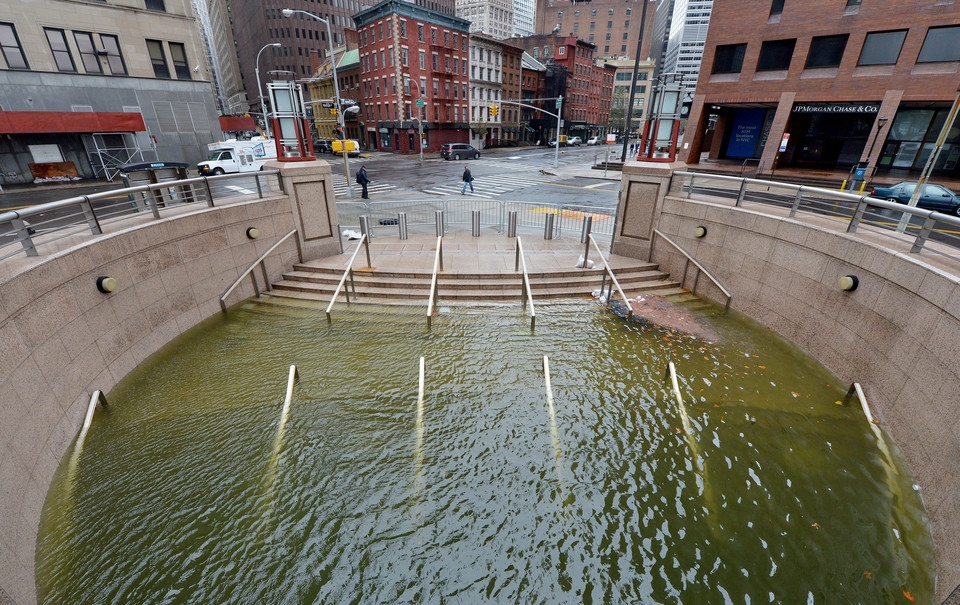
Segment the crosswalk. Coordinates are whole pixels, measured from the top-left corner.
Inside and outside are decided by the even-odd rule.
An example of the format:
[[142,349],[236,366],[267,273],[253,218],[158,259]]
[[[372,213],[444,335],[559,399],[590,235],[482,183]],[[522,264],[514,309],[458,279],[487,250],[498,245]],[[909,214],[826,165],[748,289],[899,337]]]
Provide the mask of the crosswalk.
[[[333,176],[333,186],[335,197],[345,197],[348,193],[348,188],[344,177]],[[368,185],[368,193],[371,194],[388,192],[397,189],[396,185],[385,183],[373,182]],[[359,197],[362,187],[358,184],[353,184],[354,196]]]
[[463,183],[459,181],[446,185],[433,185],[422,189],[426,193],[441,196],[451,195],[489,199],[511,191],[539,184],[543,181],[536,179],[526,179],[520,178],[516,175],[477,175],[473,181],[474,191],[470,192],[469,185],[465,194],[461,194]]

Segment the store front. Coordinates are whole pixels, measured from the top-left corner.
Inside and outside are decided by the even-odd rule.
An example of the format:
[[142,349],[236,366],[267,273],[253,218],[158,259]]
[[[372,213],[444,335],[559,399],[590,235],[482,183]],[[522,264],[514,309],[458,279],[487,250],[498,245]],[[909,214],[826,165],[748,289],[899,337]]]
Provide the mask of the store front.
[[[948,116],[950,107],[914,107],[904,104],[897,112],[883,145],[878,164],[878,169],[892,174],[922,171],[935,148],[937,139]],[[931,173],[960,178],[960,115],[948,132],[943,148]]]

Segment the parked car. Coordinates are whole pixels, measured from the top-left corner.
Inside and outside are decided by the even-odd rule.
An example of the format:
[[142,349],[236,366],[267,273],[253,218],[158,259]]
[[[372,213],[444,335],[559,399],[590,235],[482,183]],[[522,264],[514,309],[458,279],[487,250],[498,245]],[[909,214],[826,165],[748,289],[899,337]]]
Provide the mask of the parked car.
[[443,159],[448,160],[452,159],[457,160],[470,158],[475,159],[479,159],[480,155],[479,151],[470,145],[459,143],[448,143],[441,146],[440,154]]
[[606,140],[599,136],[594,136],[590,138],[589,138],[586,145],[591,146],[598,145],[604,142]]
[[570,136],[568,139],[567,144],[573,146],[579,146],[583,143],[581,137],[577,136]]
[[[960,196],[940,185],[925,184],[917,205],[921,208],[960,216]],[[889,187],[876,187],[871,190],[870,196],[904,204],[909,202],[917,186],[917,182],[901,182]]]
[[314,151],[317,153],[332,153],[331,141],[327,140],[315,140],[314,143]]

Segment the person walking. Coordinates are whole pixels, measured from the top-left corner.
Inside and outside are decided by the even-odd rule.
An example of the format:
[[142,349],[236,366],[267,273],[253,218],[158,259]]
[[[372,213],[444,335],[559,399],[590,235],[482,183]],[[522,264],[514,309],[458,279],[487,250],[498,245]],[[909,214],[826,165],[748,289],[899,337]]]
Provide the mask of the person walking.
[[464,195],[467,187],[469,185],[472,193],[474,192],[474,188],[472,184],[473,180],[472,174],[467,166],[465,166],[463,174],[462,179],[464,183],[463,185],[461,194]]
[[367,186],[370,181],[366,171],[365,166],[361,165],[361,167],[356,176],[356,182],[361,185],[362,189],[362,199],[369,199]]

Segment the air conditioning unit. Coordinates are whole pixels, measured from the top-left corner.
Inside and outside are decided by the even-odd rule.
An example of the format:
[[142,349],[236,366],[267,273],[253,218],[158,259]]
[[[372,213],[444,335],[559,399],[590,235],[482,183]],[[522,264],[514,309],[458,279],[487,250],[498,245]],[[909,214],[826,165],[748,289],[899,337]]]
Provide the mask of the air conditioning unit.
[[99,56],[106,56],[110,53],[106,49],[100,48],[96,48],[95,50],[95,54]]

